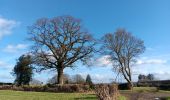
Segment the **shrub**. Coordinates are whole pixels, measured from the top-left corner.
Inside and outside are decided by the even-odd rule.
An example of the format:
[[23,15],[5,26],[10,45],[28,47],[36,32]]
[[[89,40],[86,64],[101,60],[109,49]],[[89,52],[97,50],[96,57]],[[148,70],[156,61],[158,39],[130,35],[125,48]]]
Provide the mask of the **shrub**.
[[0,85],[0,90],[11,90],[12,89],[12,85],[2,85],[1,87]]
[[0,90],[9,90],[24,91],[28,91],[43,92],[87,92],[91,91],[91,89],[89,85],[83,84],[66,84],[64,85],[46,85],[42,86],[32,85],[28,86],[30,85],[25,85],[17,87],[18,86],[6,85],[0,86]]
[[115,85],[110,85],[98,84],[100,85],[96,85],[95,90],[95,92],[99,100],[117,100],[118,96],[119,96],[118,87],[118,86],[114,84]]

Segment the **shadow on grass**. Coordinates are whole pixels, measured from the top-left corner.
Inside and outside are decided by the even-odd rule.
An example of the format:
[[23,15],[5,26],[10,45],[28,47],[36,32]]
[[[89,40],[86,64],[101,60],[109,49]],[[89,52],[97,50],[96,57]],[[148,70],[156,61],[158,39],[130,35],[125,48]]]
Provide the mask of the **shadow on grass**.
[[97,100],[97,98],[95,97],[82,97],[78,98],[75,98],[75,100]]

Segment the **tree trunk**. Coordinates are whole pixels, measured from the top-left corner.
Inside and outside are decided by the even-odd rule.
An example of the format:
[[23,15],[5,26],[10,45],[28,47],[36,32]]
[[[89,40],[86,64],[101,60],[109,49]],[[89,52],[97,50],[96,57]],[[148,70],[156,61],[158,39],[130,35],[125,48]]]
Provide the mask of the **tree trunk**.
[[133,83],[132,82],[128,82],[128,88],[129,90],[133,90]]
[[63,79],[63,69],[58,69],[58,73],[57,82],[58,84],[63,85],[64,84]]

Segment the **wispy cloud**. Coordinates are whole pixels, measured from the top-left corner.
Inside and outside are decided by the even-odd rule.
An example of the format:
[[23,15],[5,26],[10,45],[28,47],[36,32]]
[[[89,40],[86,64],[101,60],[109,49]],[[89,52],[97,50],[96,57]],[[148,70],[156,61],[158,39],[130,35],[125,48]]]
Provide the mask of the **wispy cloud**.
[[108,67],[112,66],[112,63],[109,58],[111,57],[108,55],[104,55],[106,56],[102,56],[98,58],[93,61],[93,66],[102,67]]
[[13,66],[10,64],[4,61],[0,60],[0,69],[11,70],[12,70]]
[[18,25],[19,25],[19,22],[15,21],[16,20],[11,20],[1,17],[0,18],[0,38],[4,37],[3,36],[11,34],[13,29]]
[[150,64],[163,64],[167,63],[167,60],[161,59],[141,59],[137,60],[137,63],[135,64],[139,65]]
[[7,47],[4,47],[6,48],[2,51],[6,52],[11,53],[16,53],[20,51],[20,50],[24,50],[29,46],[26,44],[21,44],[13,45],[9,44],[11,45],[7,45]]

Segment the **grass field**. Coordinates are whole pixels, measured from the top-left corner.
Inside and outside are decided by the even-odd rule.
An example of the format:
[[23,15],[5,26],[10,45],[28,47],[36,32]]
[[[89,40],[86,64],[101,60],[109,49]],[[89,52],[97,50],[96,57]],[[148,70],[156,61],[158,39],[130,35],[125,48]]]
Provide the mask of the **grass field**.
[[2,90],[4,91],[0,91],[0,100],[96,100],[96,99],[95,95],[90,94],[74,93],[48,93],[42,92],[44,93],[40,92],[29,92],[13,91],[8,91]]
[[[56,93],[40,92],[26,92],[20,91],[4,90],[0,90],[0,100],[97,100],[96,96],[94,94],[80,93]],[[164,97],[164,100],[170,100],[170,91],[165,91],[159,90],[159,91],[154,87],[135,87],[133,90],[133,91],[126,90],[120,91],[121,95],[123,95],[129,98],[130,95],[135,97],[137,96],[142,98],[155,97]],[[125,98],[125,97],[122,96],[118,99],[121,100],[129,100]]]
[[[1,90],[0,93],[0,100],[97,100],[96,96],[93,94],[77,93],[54,93],[38,92],[29,92],[15,91],[11,91]],[[123,97],[119,97],[121,98],[118,100],[127,100]]]

